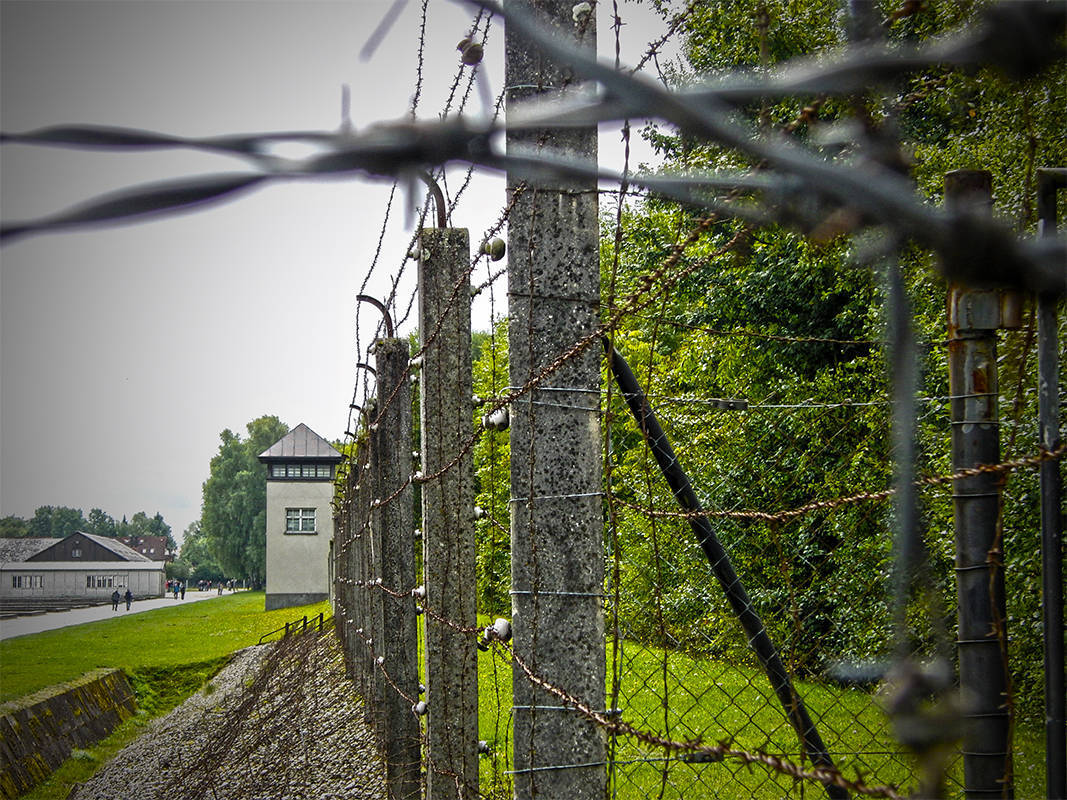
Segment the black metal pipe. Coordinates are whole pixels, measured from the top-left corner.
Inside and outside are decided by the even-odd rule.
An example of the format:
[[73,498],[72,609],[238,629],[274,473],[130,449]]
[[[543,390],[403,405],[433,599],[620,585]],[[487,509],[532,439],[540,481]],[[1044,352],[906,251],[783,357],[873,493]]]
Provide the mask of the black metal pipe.
[[359,294],[356,301],[369,303],[379,310],[383,316],[385,329],[387,338],[394,338],[394,328],[392,319],[387,308],[382,302],[371,296],[363,294]]
[[430,173],[425,171],[420,171],[419,176],[427,185],[434,199],[436,211],[437,223],[437,227],[443,229],[447,227],[447,219],[446,214],[447,210],[443,193],[439,185]]
[[[1067,796],[1067,722],[1065,718],[1065,685],[1062,532],[1062,480],[1060,463],[1054,459],[1042,463],[1040,469],[1041,504],[1042,598],[1044,645],[1046,768],[1047,797],[1051,800],[1064,800]],[[1043,450],[1052,451],[1060,446],[1058,403],[1058,382],[1059,362],[1056,297],[1042,293],[1037,299],[1038,343],[1039,437]],[[1067,188],[1067,169],[1039,169],[1037,173],[1038,211],[1042,237],[1056,236],[1057,221],[1056,192]]]
[[[731,560],[704,516],[689,516],[687,520],[764,670],[789,722],[796,732],[808,756],[816,766],[837,770],[813,722],[758,614],[732,565]],[[645,395],[624,357],[605,340],[605,346],[610,356],[612,373],[672,492],[684,511],[699,514],[703,509],[684,470],[680,464]],[[833,785],[826,785],[827,795],[835,800],[843,800],[849,796],[845,789]]]

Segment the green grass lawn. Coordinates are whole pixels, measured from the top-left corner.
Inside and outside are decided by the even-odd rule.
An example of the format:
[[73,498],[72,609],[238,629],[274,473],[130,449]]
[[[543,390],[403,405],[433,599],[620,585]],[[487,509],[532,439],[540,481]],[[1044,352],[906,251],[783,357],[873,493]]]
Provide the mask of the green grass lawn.
[[[625,642],[620,659],[621,677],[617,704],[624,720],[636,728],[677,740],[700,738],[707,743],[729,742],[733,748],[777,754],[802,765],[796,737],[761,670]],[[763,766],[748,767],[736,759],[707,763],[685,763],[676,759],[665,761],[663,751],[622,735],[608,744],[615,766],[611,773],[613,797],[634,799],[706,797],[729,799],[800,797],[821,798],[827,795],[816,783],[798,783]],[[890,723],[877,698],[871,692],[800,681],[795,684],[836,764],[850,780],[862,776],[864,783],[914,786],[914,764],[892,737]],[[479,736],[493,748],[481,761],[480,780],[482,793],[494,798],[510,798],[510,742],[511,668],[491,653],[479,653]],[[1020,727],[1015,732],[1016,797],[1035,798],[1044,796],[1044,762],[1043,743],[1040,730]],[[951,773],[950,796],[961,797],[962,762],[957,758]],[[610,668],[607,694],[611,697]]]
[[[143,728],[151,718],[176,705],[210,678],[235,650],[257,643],[261,635],[301,616],[329,612],[328,603],[263,613],[263,593],[239,593],[214,600],[0,641],[1,700],[10,700],[50,685],[67,681],[98,667],[120,667],[130,675],[143,710],[95,748],[75,754],[48,783],[26,797],[30,800],[64,796],[72,782],[84,780]],[[700,736],[707,742],[730,741],[737,748],[778,753],[798,762],[796,738],[759,670],[624,642],[618,704],[625,720],[638,728],[680,740]],[[692,764],[663,760],[663,753],[624,736],[610,743],[616,766],[612,773],[614,797],[638,800],[700,796],[734,798],[826,797],[818,786],[794,783],[760,766],[748,768],[737,761]],[[910,783],[911,765],[892,740],[887,719],[871,693],[799,681],[797,687],[830,750],[847,777],[862,772],[868,783]],[[510,798],[511,702],[512,668],[491,652],[479,653],[479,736],[490,744],[490,753],[481,759],[481,792],[491,798]],[[1039,731],[1022,728],[1016,731],[1016,796],[1025,799],[1043,796],[1044,745]]]
[[0,702],[12,701],[52,685],[68,682],[97,667],[122,668],[127,674],[138,699],[138,712],[93,748],[78,750],[45,782],[21,798],[25,800],[45,800],[66,796],[73,785],[91,777],[101,766],[138,735],[152,719],[172,709],[198,689],[226,664],[233,652],[258,643],[261,636],[299,618],[331,613],[328,603],[264,612],[263,592],[240,592],[205,601],[165,608],[0,641]]
[[98,667],[121,668],[129,674],[139,668],[169,667],[214,661],[244,647],[256,644],[262,635],[306,614],[313,616],[324,610],[329,615],[329,603],[264,612],[264,594],[260,592],[239,592],[213,599],[104,620],[0,641],[0,702],[9,701],[51,685],[68,681]]

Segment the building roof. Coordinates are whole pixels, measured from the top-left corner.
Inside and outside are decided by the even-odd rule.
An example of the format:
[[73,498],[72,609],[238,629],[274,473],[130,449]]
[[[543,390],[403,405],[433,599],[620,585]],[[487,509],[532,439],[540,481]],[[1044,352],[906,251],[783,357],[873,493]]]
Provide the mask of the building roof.
[[9,562],[21,562],[61,540],[50,537],[27,537],[25,538],[0,538],[0,563]]
[[79,531],[71,535],[80,535],[95,542],[101,546],[111,551],[126,561],[151,561],[153,560],[131,548],[119,540],[114,538],[100,536]]
[[304,424],[300,423],[265,451],[257,457],[261,460],[266,461],[296,459],[308,459],[338,462],[342,459],[342,455],[326,440],[321,437]]
[[[36,561],[41,560],[33,557],[41,555],[52,548],[63,549],[63,544],[75,537],[81,537],[91,541],[114,554],[119,560],[127,562],[148,562],[153,560],[135,551],[117,539],[100,536],[81,531],[76,531],[68,536],[61,538],[52,538],[41,540],[46,544],[33,552],[27,552],[18,560],[23,561],[32,558]],[[68,561],[70,558],[61,558],[60,561]],[[80,563],[76,559],[73,563]]]

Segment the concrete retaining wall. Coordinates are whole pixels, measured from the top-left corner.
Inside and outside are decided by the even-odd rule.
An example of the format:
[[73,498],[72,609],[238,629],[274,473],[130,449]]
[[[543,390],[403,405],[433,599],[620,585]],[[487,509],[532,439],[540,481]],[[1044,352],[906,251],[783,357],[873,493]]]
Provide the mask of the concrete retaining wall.
[[136,708],[134,694],[122,670],[101,669],[86,674],[76,681],[48,688],[15,702],[0,706],[0,797],[13,798],[40,783],[70,756],[73,749],[91,746],[111,733],[118,724],[133,714]]

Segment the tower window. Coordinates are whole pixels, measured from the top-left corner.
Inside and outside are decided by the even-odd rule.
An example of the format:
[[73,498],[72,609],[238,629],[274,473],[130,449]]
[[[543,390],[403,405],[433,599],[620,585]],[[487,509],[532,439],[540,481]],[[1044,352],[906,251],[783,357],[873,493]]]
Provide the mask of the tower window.
[[333,477],[333,468],[332,464],[310,463],[276,463],[269,466],[269,474],[271,478],[298,479],[328,479]]
[[288,534],[312,534],[316,533],[316,508],[286,508],[286,528],[285,532]]

